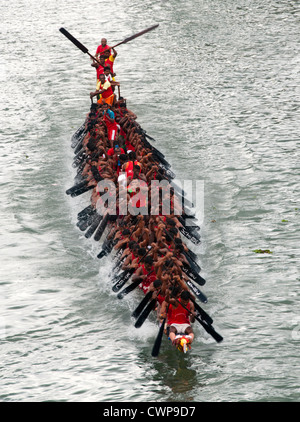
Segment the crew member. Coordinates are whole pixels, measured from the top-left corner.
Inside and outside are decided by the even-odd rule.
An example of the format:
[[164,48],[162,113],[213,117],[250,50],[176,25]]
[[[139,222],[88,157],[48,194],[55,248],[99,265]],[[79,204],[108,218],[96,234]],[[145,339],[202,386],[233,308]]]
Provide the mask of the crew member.
[[194,336],[193,330],[191,325],[195,320],[195,315],[196,315],[193,302],[190,299],[190,295],[189,291],[185,290],[181,292],[181,293],[178,299],[173,296],[170,297],[168,293],[167,293],[165,302],[163,303],[162,308],[161,317],[163,318],[167,317],[167,325],[169,329],[169,337],[173,344],[176,344],[175,338],[177,334],[185,334],[189,336],[189,342],[192,343]]
[[[103,116],[104,122],[107,128],[107,135],[109,143],[112,147],[114,141],[116,140],[117,135],[119,127],[115,120],[115,114],[107,103],[103,103]],[[123,149],[121,149],[121,153],[125,153]],[[106,154],[111,155],[108,151],[110,151],[109,149]]]
[[153,264],[153,258],[150,256],[146,256],[144,260],[144,262],[135,272],[135,273],[132,278],[133,281],[139,278],[141,279],[141,283],[140,287],[143,291],[145,295],[146,294],[152,282],[157,279],[157,278]]
[[116,49],[112,48],[113,53],[112,55],[110,50],[108,50],[104,51],[103,54],[105,58],[105,66],[109,66],[111,70],[112,74],[112,76],[116,76],[115,75],[113,67],[115,59],[117,55]]
[[102,96],[97,100],[98,104],[102,104],[105,103],[109,105],[113,105],[114,99],[114,95],[111,84],[109,81],[107,81],[104,74],[100,74],[99,77],[99,82],[97,85],[96,91],[90,93],[90,97],[91,99],[95,96]]
[[102,38],[101,41],[101,43],[97,48],[95,56],[97,59],[104,51],[108,50],[110,53],[110,48],[107,44],[107,40],[106,38]]
[[100,80],[100,74],[104,74],[105,64],[105,57],[101,55],[97,62],[93,61],[94,62],[90,65],[93,67],[95,67],[96,71],[96,76],[97,80],[96,87],[96,89],[98,85]]

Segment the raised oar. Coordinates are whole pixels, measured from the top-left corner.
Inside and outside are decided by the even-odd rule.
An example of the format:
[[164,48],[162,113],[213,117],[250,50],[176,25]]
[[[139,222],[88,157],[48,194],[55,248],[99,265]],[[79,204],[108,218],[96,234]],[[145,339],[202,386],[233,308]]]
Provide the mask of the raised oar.
[[182,262],[182,266],[180,267],[185,274],[195,282],[199,285],[201,286],[205,285],[206,281],[205,279],[204,279],[198,274],[194,271],[184,262]]
[[85,121],[77,130],[73,135],[71,139],[71,147],[74,148],[78,145],[79,142],[83,139],[86,134]]
[[184,250],[182,252],[184,256],[185,256],[189,263],[191,268],[197,273],[201,271],[201,269],[199,265],[195,261],[190,254],[191,253]]
[[87,186],[78,189],[71,193],[71,197],[75,197],[80,195],[93,189],[96,186],[90,185],[85,185]]
[[139,279],[137,279],[124,289],[120,292],[118,293],[117,298],[120,299],[121,299],[126,295],[135,289],[141,282],[141,280]]
[[90,238],[93,234],[101,222],[103,218],[104,217],[96,212],[93,216],[93,219],[91,224],[88,230],[86,231],[85,236],[86,238]]
[[[189,277],[193,279],[193,281],[202,286],[206,283],[205,279],[200,276],[197,271],[200,271],[201,269],[197,263],[195,263],[187,253],[186,251],[181,252],[185,255],[189,263],[189,267],[187,264],[183,263],[182,269],[184,273],[188,275]],[[171,235],[169,231],[164,228],[164,232],[173,240],[174,240],[174,236]]]
[[146,33],[152,30],[153,30],[159,26],[159,24],[156,24],[140,32],[133,35],[118,43],[111,47],[108,47],[104,50],[103,50],[101,54],[103,54],[103,52],[109,49],[114,48],[122,44],[124,44]]
[[91,205],[89,205],[80,212],[77,215],[78,219],[79,219],[85,216],[85,215],[89,215],[93,213],[94,211],[94,207]]
[[[89,55],[92,59],[100,63],[99,60],[89,53],[88,49],[73,36],[64,28],[60,28],[59,31],[64,35],[78,48],[84,53]],[[156,24],[138,33],[131,36],[111,47],[109,48],[114,48],[118,46],[119,45],[124,44],[158,27],[159,25],[160,24]]]
[[105,229],[109,220],[109,213],[106,213],[106,214],[103,218],[94,236],[94,240],[96,241],[98,241],[100,240]]
[[179,230],[187,239],[189,239],[193,244],[197,245],[200,244],[200,236],[198,234],[192,233],[185,228],[187,227],[181,226],[180,225]]
[[101,252],[97,255],[97,258],[101,259],[102,257],[106,256],[111,253],[115,244],[114,238],[108,239],[108,237],[113,229],[114,228],[112,228],[108,235],[103,243]]
[[[186,257],[190,264],[196,271],[200,271],[201,269],[197,263],[193,260],[197,257],[196,256],[190,249],[187,253],[184,249],[183,253]],[[175,238],[175,234],[174,236],[165,228],[164,227],[164,231],[174,242]],[[158,217],[161,222],[161,223],[165,224],[163,220],[162,220],[159,215]]]
[[64,28],[60,28],[59,31],[64,35],[78,48],[84,53],[89,55],[92,59],[99,63],[100,63],[94,56],[90,54],[87,48],[74,37]]
[[[93,215],[90,215],[85,218],[80,219],[77,223],[76,225],[78,226],[81,231],[84,231],[92,224],[93,220]],[[96,209],[95,212],[96,214]]]
[[83,188],[87,186],[88,182],[89,181],[84,180],[84,181],[66,190],[66,194],[69,195],[70,195],[78,190]]

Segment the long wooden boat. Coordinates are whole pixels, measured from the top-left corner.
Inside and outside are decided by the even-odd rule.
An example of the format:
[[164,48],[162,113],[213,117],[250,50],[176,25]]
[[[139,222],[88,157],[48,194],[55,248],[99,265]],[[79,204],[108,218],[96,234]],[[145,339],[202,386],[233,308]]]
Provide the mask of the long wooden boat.
[[[201,269],[197,261],[197,256],[188,246],[189,241],[196,245],[200,243],[199,227],[191,211],[192,203],[185,198],[185,192],[174,182],[175,176],[165,156],[153,144],[154,139],[138,124],[136,115],[129,110],[119,91],[119,97],[115,93],[113,105],[109,107],[102,101],[92,102],[85,121],[71,137],[71,146],[74,152],[74,159],[72,165],[76,172],[73,186],[65,192],[72,197],[85,195],[88,201],[87,206],[79,212],[77,225],[87,238],[92,238],[99,243],[98,260],[110,254],[113,263],[110,276],[112,280],[112,289],[119,301],[136,289],[141,291],[141,300],[132,314],[135,328],[140,328],[148,317],[157,322],[159,328],[152,352],[152,356],[158,356],[164,333],[168,338],[167,316],[170,311],[171,301],[184,308],[193,321],[199,322],[205,331],[220,343],[224,338],[214,330],[212,319],[198,303],[207,303],[207,297],[200,289],[206,282],[200,274]],[[190,349],[191,334],[178,332],[174,344],[177,349],[185,353]],[[65,35],[84,52],[89,51],[65,30]],[[148,189],[152,181],[160,184],[162,198],[153,190]],[[190,295],[186,307],[178,295],[182,291],[188,291]],[[168,214],[164,212],[165,197],[169,202]],[[112,123],[117,133],[112,138],[110,131]],[[166,311],[159,315],[166,306]]]

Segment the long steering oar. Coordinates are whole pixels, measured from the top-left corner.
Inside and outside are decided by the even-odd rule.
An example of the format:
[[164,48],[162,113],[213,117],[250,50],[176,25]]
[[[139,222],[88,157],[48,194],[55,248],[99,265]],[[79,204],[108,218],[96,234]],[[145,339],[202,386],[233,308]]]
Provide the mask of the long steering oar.
[[101,54],[107,50],[113,48],[114,48],[122,44],[128,43],[130,41],[152,30],[153,30],[159,26],[159,24],[156,24],[140,32],[133,35],[118,43],[111,47],[107,47],[107,48],[103,50]]
[[100,63],[94,56],[90,54],[87,48],[74,37],[64,28],[60,28],[59,31],[64,35],[78,48],[84,53],[89,55],[93,60],[99,63]]
[[[64,28],[60,28],[59,31],[64,35],[78,48],[84,53],[89,55],[93,60],[99,63],[100,63],[98,59],[91,54],[89,53],[88,49],[73,36]],[[158,27],[159,25],[160,24],[156,24],[138,33],[131,36],[111,47],[109,48],[114,48],[122,44],[124,44]]]

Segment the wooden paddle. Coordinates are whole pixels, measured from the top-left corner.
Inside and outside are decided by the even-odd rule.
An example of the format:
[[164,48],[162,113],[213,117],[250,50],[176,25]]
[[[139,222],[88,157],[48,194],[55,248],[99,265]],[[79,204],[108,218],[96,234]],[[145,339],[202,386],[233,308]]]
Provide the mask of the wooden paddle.
[[142,300],[133,312],[132,315],[132,317],[137,318],[140,314],[141,312],[147,304],[152,297],[152,291],[148,291]]
[[[64,28],[63,27],[58,30],[62,33],[62,34],[66,36],[72,43],[84,53],[89,55],[93,60],[99,63],[101,62],[95,57],[89,53],[88,49],[73,36]],[[122,44],[124,44],[148,32],[158,27],[159,25],[160,24],[156,24],[138,33],[131,36],[111,47],[109,48],[114,48]]]
[[101,54],[107,50],[114,48],[122,44],[124,44],[146,33],[152,30],[153,30],[159,26],[159,24],[156,24],[144,30],[129,37],[122,41],[111,47],[108,47],[101,52]]
[[[167,320],[167,317],[169,309],[170,304],[168,304],[166,311],[166,316],[161,323],[161,325],[159,329],[159,331],[152,349],[152,353],[151,353],[153,357],[157,357],[158,356],[161,344],[164,331],[165,324]],[[172,292],[174,292],[175,285],[177,284],[176,282],[174,286],[173,284]]]
[[152,299],[140,315],[137,320],[135,324],[134,323],[135,328],[140,328],[147,318],[148,316],[155,307],[156,305],[156,299]]
[[[112,289],[114,292],[118,292],[125,284],[127,282],[137,269],[138,268],[130,268],[126,270],[125,270],[117,277],[117,281],[114,285]],[[137,263],[139,264],[148,254],[151,250],[153,248],[148,248],[145,254],[139,259]]]
[[60,28],[59,31],[64,35],[78,48],[84,53],[89,55],[92,59],[100,64],[100,61],[90,54],[87,48],[74,37],[64,28]]
[[[153,357],[157,357],[158,356],[161,344],[164,331],[164,329],[166,321],[167,318],[164,318],[159,329],[159,331],[155,341],[152,349],[152,353],[151,353]],[[168,313],[169,307],[169,305],[168,305],[166,313]]]

